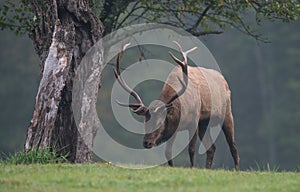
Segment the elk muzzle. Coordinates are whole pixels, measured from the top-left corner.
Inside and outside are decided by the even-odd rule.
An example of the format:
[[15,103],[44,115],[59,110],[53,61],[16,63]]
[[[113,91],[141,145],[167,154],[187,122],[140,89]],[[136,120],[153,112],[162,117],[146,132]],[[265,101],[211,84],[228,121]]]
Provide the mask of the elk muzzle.
[[154,142],[149,140],[144,140],[143,143],[144,148],[150,149],[154,146]]
[[153,133],[151,134],[146,134],[143,140],[143,144],[144,148],[149,149],[155,146],[155,140],[153,136],[154,136]]

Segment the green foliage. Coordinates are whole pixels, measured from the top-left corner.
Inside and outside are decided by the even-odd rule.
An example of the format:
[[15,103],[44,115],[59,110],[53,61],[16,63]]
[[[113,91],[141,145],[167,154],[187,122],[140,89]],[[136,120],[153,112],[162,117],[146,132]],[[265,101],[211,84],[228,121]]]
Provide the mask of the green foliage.
[[30,31],[32,24],[32,20],[33,16],[26,4],[20,3],[22,2],[16,3],[9,0],[5,0],[5,2],[0,4],[3,4],[3,6],[0,6],[0,30],[7,29],[11,30],[12,31],[17,35],[22,35]]
[[148,9],[145,20],[149,22],[156,22],[168,24],[183,28],[194,35],[198,35],[214,33],[224,29],[228,26],[234,27],[236,29],[259,40],[263,40],[261,36],[255,30],[256,26],[262,24],[263,21],[269,20],[273,21],[277,20],[286,22],[295,21],[298,19],[299,11],[299,1],[258,1],[254,0],[238,1],[231,1],[217,0],[209,1],[201,0],[179,1],[164,1],[154,0],[152,1],[142,0],[141,3],[143,9]]
[[300,173],[294,172],[236,172],[220,170],[210,170],[183,168],[155,167],[155,168],[139,170],[131,170],[117,167],[106,164],[96,164],[76,165],[64,164],[52,165],[32,165],[26,166],[22,165],[16,166],[8,165],[0,166],[0,187],[2,191],[61,191],[65,192],[72,191],[108,191],[112,192],[117,191],[140,191],[138,192],[147,191],[173,191],[193,191],[228,192],[243,191],[252,192],[261,191],[268,192],[281,191],[298,192],[300,188]]
[[[294,0],[280,1],[259,1],[255,0],[237,1],[211,0],[213,1],[199,0],[161,1],[159,0],[117,1],[87,0],[90,6],[103,23],[106,29],[105,33],[109,33],[122,27],[137,23],[146,22],[154,22],[171,25],[182,28],[193,34],[198,36],[213,33],[219,33],[228,26],[233,27],[240,31],[261,40],[261,36],[255,31],[256,26],[254,22],[259,25],[264,21],[269,20],[273,21],[278,20],[285,22],[294,21],[298,19],[300,6],[299,2]],[[33,15],[34,10],[29,9],[27,0],[20,0],[17,4],[7,0],[0,9],[0,29],[9,29],[13,31],[17,34],[23,34],[30,31],[33,26],[34,20],[38,17]]]
[[56,149],[51,149],[48,147],[44,149],[33,149],[27,152],[17,152],[13,154],[8,155],[3,161],[4,164],[15,164],[13,165],[22,164],[41,164],[58,163],[62,163],[67,162],[67,155],[63,155],[59,154],[58,153]]
[[257,162],[256,163],[256,167],[252,168],[254,167],[250,167],[250,171],[254,171],[265,172],[278,172],[280,170],[280,166],[273,166],[273,167],[268,163],[265,165],[267,166],[261,165]]

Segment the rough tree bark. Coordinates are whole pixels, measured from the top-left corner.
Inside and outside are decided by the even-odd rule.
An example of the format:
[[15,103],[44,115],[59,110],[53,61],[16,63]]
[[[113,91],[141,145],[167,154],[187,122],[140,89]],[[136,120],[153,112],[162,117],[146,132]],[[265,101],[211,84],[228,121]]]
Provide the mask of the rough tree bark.
[[[34,43],[35,49],[41,60],[40,67],[41,79],[37,95],[33,117],[28,128],[25,149],[27,151],[34,148],[54,147],[62,153],[68,152],[68,159],[72,162],[87,162],[91,161],[92,151],[80,136],[75,123],[71,104],[72,100],[72,89],[75,72],[86,52],[102,37],[103,31],[103,26],[99,19],[92,12],[88,5],[88,0],[46,0],[42,1],[36,0],[29,0],[29,6],[35,14],[35,24],[32,32],[30,36]],[[100,78],[98,78],[98,86],[100,85]],[[101,69],[100,72],[96,75],[101,76]]]

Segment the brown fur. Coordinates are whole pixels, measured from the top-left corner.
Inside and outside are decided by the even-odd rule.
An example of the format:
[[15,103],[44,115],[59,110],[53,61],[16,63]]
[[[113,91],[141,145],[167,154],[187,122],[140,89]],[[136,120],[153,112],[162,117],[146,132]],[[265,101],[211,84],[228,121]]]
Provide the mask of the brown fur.
[[172,145],[176,136],[177,131],[188,130],[190,138],[189,147],[189,153],[191,166],[194,166],[194,158],[197,136],[197,134],[205,146],[207,155],[206,164],[206,168],[211,168],[212,163],[216,147],[213,142],[209,133],[209,129],[220,124],[230,148],[231,153],[234,160],[236,170],[239,170],[239,157],[234,139],[234,123],[231,108],[231,95],[228,84],[222,75],[217,71],[200,67],[189,67],[187,64],[187,54],[195,50],[196,47],[184,52],[178,43],[174,41],[179,49],[184,60],[180,60],[171,53],[170,54],[173,59],[179,66],[175,67],[169,75],[159,97],[160,102],[151,107],[145,106],[138,94],[127,85],[120,75],[120,60],[124,51],[129,44],[124,45],[121,51],[118,55],[117,62],[117,69],[113,71],[118,81],[123,88],[136,99],[137,104],[128,104],[118,103],[122,106],[130,107],[134,113],[144,116],[146,135],[145,133],[143,144],[145,148],[150,148],[167,141],[165,154],[169,165],[173,167],[172,154]]
[[[170,137],[177,132],[185,129],[189,131],[190,135],[189,153],[191,165],[192,167],[194,164],[194,155],[196,146],[197,134],[206,148],[207,152],[206,168],[211,168],[212,162],[216,148],[209,134],[205,135],[206,130],[219,124],[222,124],[222,129],[226,137],[235,164],[235,168],[239,171],[239,158],[236,145],[234,139],[234,123],[231,108],[231,95],[228,84],[222,75],[218,72],[214,70],[197,67],[188,67],[189,84],[184,94],[172,102],[172,106],[167,111],[166,119],[163,125],[155,131],[146,135],[144,139],[144,143],[149,141],[157,145],[167,140],[166,157],[170,166],[173,166],[172,158],[172,145],[175,137]],[[169,75],[163,88],[159,99],[166,104],[172,95],[173,96],[180,89],[181,85],[177,78],[182,78],[182,73],[181,69],[178,65]],[[179,120],[181,121],[180,125],[178,128]]]

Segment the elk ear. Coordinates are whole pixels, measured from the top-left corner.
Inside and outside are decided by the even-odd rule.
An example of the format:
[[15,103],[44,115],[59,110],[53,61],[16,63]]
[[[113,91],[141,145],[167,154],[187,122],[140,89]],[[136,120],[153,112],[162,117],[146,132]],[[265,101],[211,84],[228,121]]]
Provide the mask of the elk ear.
[[154,109],[154,112],[162,112],[167,110],[167,105],[162,105]]

